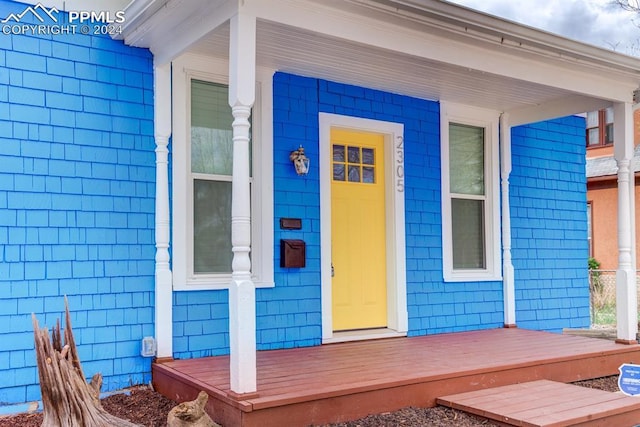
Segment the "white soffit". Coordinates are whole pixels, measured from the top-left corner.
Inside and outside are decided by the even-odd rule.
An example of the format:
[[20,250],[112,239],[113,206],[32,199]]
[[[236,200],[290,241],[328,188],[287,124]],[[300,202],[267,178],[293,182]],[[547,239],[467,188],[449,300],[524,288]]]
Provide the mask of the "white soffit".
[[[433,100],[444,100],[503,111],[525,106],[539,105],[571,95],[570,91],[547,87],[533,83],[443,63],[437,62],[350,42],[274,23],[258,21],[257,62],[258,66],[306,76],[314,77]],[[228,54],[228,24],[209,35],[190,49],[192,53],[226,58]]]

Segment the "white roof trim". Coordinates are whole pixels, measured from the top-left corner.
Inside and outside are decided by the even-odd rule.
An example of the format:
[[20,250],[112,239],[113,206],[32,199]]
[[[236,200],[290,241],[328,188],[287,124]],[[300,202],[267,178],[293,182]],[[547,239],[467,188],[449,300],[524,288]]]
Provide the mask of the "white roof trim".
[[396,14],[418,17],[431,24],[439,25],[443,28],[473,37],[481,37],[486,40],[533,50],[539,53],[543,52],[552,53],[565,58],[572,58],[592,62],[600,62],[609,67],[614,67],[627,70],[640,75],[640,59],[588,44],[478,11],[470,8],[439,0],[346,0],[354,3],[369,4],[373,7],[379,5]]

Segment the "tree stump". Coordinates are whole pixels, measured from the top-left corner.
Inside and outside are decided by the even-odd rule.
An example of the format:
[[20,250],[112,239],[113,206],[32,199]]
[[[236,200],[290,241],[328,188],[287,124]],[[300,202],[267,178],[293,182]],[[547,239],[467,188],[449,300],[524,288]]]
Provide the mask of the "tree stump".
[[181,403],[174,407],[169,413],[167,417],[167,427],[221,427],[216,423],[214,422],[205,411],[205,407],[209,397],[207,393],[201,390],[195,400]]
[[36,316],[32,315],[37,363],[43,406],[43,427],[104,427],[108,426],[133,427],[137,425],[109,414],[102,406],[99,397],[102,380],[101,374],[94,375],[90,383],[86,382],[78,355],[71,325],[68,302],[65,296],[65,318],[64,341],[63,343],[59,318],[50,338],[47,327],[40,329]]

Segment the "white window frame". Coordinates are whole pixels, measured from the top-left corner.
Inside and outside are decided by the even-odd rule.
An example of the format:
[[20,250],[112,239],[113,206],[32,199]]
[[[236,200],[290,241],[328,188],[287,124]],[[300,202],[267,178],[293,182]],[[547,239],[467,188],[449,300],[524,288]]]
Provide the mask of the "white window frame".
[[[172,252],[173,290],[199,290],[228,289],[231,281],[231,273],[205,274],[195,274],[193,266],[193,188],[191,168],[190,141],[190,106],[191,80],[198,80],[228,85],[228,61],[220,59],[186,53],[172,62],[172,118],[173,130],[171,143],[172,159]],[[272,100],[272,71],[259,69],[256,74],[256,100],[252,109],[252,184],[251,198],[252,278],[257,288],[274,287],[273,250],[273,223]]]
[[[441,174],[442,196],[442,237],[443,259],[443,275],[445,282],[493,281],[502,280],[501,270],[499,192],[499,112],[480,108],[451,103],[441,102]],[[485,130],[484,174],[485,178],[485,249],[486,263],[484,269],[453,269],[453,260],[452,215],[451,208],[449,142],[449,123],[481,127]]]

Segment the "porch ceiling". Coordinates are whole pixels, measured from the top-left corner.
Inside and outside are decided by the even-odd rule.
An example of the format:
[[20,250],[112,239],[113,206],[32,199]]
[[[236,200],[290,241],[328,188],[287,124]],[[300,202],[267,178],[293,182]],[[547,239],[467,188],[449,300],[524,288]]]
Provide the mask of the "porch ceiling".
[[[541,105],[576,94],[569,91],[435,61],[352,42],[290,26],[266,21],[259,21],[257,27],[257,65],[265,68],[340,82],[432,100],[442,100],[503,111]],[[229,26],[227,22],[190,48],[191,53],[227,58],[229,49]]]
[[239,13],[257,17],[257,66],[320,78],[433,100],[442,100],[508,112],[516,124],[598,109],[616,102],[632,102],[634,92],[640,85],[640,60],[564,38],[439,0],[194,0],[187,2],[172,0],[135,0],[131,7],[131,17],[122,36],[128,44],[151,48],[158,66],[186,52],[227,59],[229,48],[229,18]]

